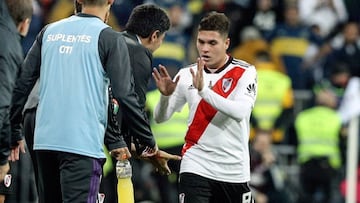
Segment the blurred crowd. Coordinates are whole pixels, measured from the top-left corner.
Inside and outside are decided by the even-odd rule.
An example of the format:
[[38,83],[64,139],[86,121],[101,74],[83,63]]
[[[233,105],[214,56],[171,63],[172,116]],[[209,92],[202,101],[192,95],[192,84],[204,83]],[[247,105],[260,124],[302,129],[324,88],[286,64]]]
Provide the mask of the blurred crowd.
[[[354,79],[360,77],[360,1],[356,0],[143,0],[115,0],[109,22],[113,29],[121,31],[124,27],[133,8],[142,3],[154,3],[167,10],[171,21],[171,28],[166,34],[163,44],[154,54],[153,66],[165,65],[173,76],[181,68],[196,61],[197,55],[194,39],[194,33],[199,20],[206,12],[214,10],[225,13],[231,21],[229,54],[256,66],[258,73],[258,96],[252,117],[251,152],[252,186],[258,203],[275,203],[307,202],[339,203],[344,202],[344,189],[343,184],[346,155],[347,128],[349,120],[346,116],[339,117],[337,113],[342,108],[342,103],[346,95],[346,90]],[[157,175],[147,163],[134,161],[134,174],[135,198],[137,202],[146,201],[168,203],[177,203],[176,186],[178,163],[169,163],[174,173],[167,177]],[[74,0],[33,0],[34,11],[28,35],[23,40],[23,48],[26,55],[39,31],[47,24],[74,14]],[[155,135],[160,148],[171,153],[180,154],[186,127],[186,111],[169,127],[153,126]],[[154,92],[155,86],[152,81],[149,85],[148,104],[150,119],[152,109],[159,96]],[[292,174],[284,169],[284,161],[280,163],[286,155],[285,159],[295,159],[296,177],[288,177]],[[294,150],[284,156],[281,146],[287,146]],[[177,134],[177,138],[167,139],[159,134]],[[183,124],[178,126],[180,120]]]

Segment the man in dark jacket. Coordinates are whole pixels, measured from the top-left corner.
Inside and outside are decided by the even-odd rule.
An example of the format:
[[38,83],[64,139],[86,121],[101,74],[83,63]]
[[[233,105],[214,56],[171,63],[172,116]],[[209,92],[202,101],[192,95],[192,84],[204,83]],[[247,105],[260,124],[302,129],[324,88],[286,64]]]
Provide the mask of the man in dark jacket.
[[[45,27],[39,34],[24,63],[24,70],[17,81],[14,91],[11,112],[12,130],[21,123],[21,113],[27,98],[41,71],[41,77],[39,81],[39,103],[36,114],[34,145],[39,171],[39,200],[46,202],[73,202],[96,197],[105,155],[103,149],[105,129],[107,123],[106,108],[108,103],[107,96],[107,87],[111,82],[114,98],[118,100],[124,112],[128,118],[127,124],[134,126],[134,136],[142,138],[142,145],[146,146],[148,154],[157,153],[157,147],[148,123],[138,102],[136,94],[133,90],[133,84],[128,55],[123,37],[105,24],[108,13],[113,0],[84,0],[81,14],[76,15]],[[123,157],[117,153],[128,153],[125,143],[119,142],[118,151],[111,150],[116,157]],[[60,184],[69,180],[72,184]],[[18,137],[17,133],[13,130],[13,136]]]
[[[139,102],[142,107],[145,108],[146,96],[148,84],[151,77],[153,65],[152,62],[152,53],[159,48],[165,36],[165,32],[170,28],[170,21],[165,11],[157,6],[149,4],[143,4],[134,8],[126,25],[125,31],[122,33],[125,38],[129,53],[132,70],[134,76],[135,90],[139,98]],[[125,125],[122,125],[124,131],[128,131]],[[126,123],[126,119],[122,121]]]
[[2,181],[9,168],[8,158],[10,154],[10,132],[9,109],[11,101],[11,96],[14,86],[16,77],[24,57],[21,45],[21,36],[25,36],[28,31],[31,17],[33,12],[32,3],[30,0],[4,0],[0,2],[0,45],[1,49],[0,54],[0,109],[0,181]]
[[[165,32],[170,29],[170,21],[165,11],[156,5],[148,4],[143,4],[134,8],[126,25],[125,30],[122,34],[125,38],[126,44],[128,49],[132,71],[134,77],[135,91],[138,96],[139,103],[142,108],[145,108],[146,96],[148,84],[151,77],[153,65],[152,64],[152,53],[159,48],[165,36]],[[133,130],[127,123],[129,119],[123,111],[119,111],[118,116],[118,122],[121,123],[121,131],[129,147],[133,142],[138,155],[142,154],[144,147],[140,144],[143,142],[141,138],[137,137]],[[139,179],[140,175],[138,177],[136,166],[143,163],[137,162],[139,163],[133,164],[134,175],[134,184],[135,188],[144,186],[143,181]],[[113,172],[112,176],[106,177],[103,180],[103,187],[113,187],[115,182],[113,180],[115,175]],[[180,157],[174,156],[167,154],[166,158],[160,157],[166,160],[179,160]],[[165,174],[171,172],[165,170],[168,164],[156,168]],[[156,159],[156,157],[151,157],[150,162],[156,167],[160,160]],[[106,193],[107,201],[112,202],[108,199],[115,199],[114,194],[110,193]],[[111,136],[105,136],[105,142],[106,144]],[[164,153],[161,149],[159,152]],[[121,108],[121,100],[120,102],[120,110]],[[139,160],[134,160],[132,161],[136,162]]]

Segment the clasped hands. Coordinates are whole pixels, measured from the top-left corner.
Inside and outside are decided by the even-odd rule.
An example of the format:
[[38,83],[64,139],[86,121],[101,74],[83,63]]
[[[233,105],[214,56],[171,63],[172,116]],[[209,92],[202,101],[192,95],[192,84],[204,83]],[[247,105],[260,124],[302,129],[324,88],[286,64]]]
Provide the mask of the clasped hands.
[[158,149],[157,145],[153,148],[145,148],[145,149],[141,155],[137,155],[135,146],[132,142],[131,147],[131,152],[130,152],[127,147],[115,149],[110,152],[110,156],[111,155],[118,160],[121,160],[128,159],[133,156],[138,159],[144,160],[149,162],[154,166],[156,171],[160,173],[162,175],[169,175],[171,174],[171,170],[168,166],[168,161],[171,160],[181,160],[181,156],[170,154],[162,150]]

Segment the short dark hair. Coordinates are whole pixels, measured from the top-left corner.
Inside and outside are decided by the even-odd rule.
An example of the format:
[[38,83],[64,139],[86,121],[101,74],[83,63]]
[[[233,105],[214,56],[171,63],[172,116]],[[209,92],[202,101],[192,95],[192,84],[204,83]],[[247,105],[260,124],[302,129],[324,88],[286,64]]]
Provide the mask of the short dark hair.
[[226,15],[224,13],[220,13],[215,11],[211,11],[213,12],[209,12],[205,17],[204,16],[201,20],[198,27],[198,31],[215,31],[219,32],[222,36],[227,37],[228,37],[230,26],[230,22]]
[[10,15],[14,21],[17,27],[18,24],[19,26],[19,23],[28,18],[31,19],[33,13],[33,9],[32,0],[6,0],[6,2],[8,9]]
[[154,31],[159,30],[160,34],[166,32],[170,27],[170,20],[168,16],[165,11],[161,8],[155,5],[151,4],[143,4],[135,7],[133,10],[125,27],[125,30],[131,32],[140,36],[144,38],[149,37]]

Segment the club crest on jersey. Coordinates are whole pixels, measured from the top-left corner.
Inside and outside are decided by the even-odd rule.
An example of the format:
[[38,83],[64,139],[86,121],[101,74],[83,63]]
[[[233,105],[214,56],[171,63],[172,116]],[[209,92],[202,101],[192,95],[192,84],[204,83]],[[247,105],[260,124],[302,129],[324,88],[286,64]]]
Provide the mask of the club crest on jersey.
[[225,91],[225,93],[229,91],[231,87],[233,80],[232,78],[226,78],[222,79],[222,89],[224,93]]
[[103,193],[98,193],[98,199],[97,203],[103,203],[105,199],[105,194]]
[[12,177],[11,174],[6,174],[4,178],[4,183],[5,187],[10,187],[12,181]]
[[181,193],[180,195],[179,193],[179,203],[184,203],[185,197],[185,193]]

